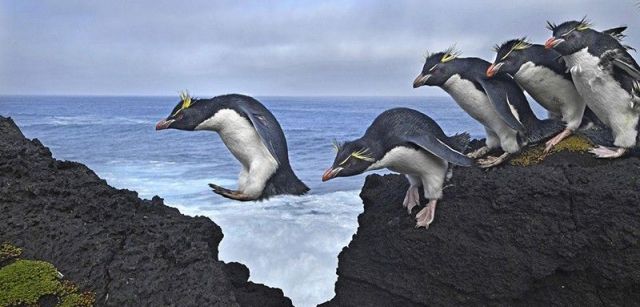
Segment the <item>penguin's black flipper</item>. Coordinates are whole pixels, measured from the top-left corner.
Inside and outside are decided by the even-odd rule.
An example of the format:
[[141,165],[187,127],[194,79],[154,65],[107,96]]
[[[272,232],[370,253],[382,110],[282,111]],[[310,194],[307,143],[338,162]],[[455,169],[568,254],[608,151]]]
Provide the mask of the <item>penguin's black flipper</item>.
[[616,81],[618,81],[624,90],[631,94],[634,94],[635,88],[640,80],[640,67],[627,51],[617,49],[604,52],[600,57],[600,67],[604,69],[610,71]]
[[639,71],[637,67],[635,67],[631,64],[626,62],[623,58],[616,58],[612,60],[612,64],[616,67],[620,68],[621,69],[627,73],[633,78],[637,80],[640,80],[640,69]]
[[262,141],[272,155],[280,165],[287,163],[288,164],[287,148],[285,139],[281,128],[275,119],[271,118],[270,114],[264,114],[261,110],[252,108],[251,106],[238,104],[237,107],[248,117]]
[[602,31],[605,35],[606,34],[610,35],[618,40],[622,40],[625,36],[623,33],[627,28],[627,26],[622,26],[614,28],[613,28]]
[[474,160],[466,156],[448,145],[441,140],[429,134],[423,134],[418,136],[412,135],[402,137],[406,142],[414,144],[430,152],[436,156],[451,163],[462,166],[474,166]]
[[530,108],[521,89],[517,88],[517,85],[512,85],[497,77],[489,79],[484,78],[479,80],[480,83],[492,104],[500,117],[509,127],[522,133],[522,134],[526,134],[526,129],[521,121],[514,115],[514,111],[521,116],[519,111],[523,109],[523,104],[527,104],[526,108]]

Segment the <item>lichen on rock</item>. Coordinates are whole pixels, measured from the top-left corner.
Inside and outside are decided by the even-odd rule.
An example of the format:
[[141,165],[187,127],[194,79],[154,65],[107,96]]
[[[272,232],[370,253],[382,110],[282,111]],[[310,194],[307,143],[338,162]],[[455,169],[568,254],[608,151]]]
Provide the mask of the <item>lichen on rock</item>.
[[536,145],[532,147],[525,148],[508,162],[512,165],[517,166],[526,166],[538,164],[551,155],[565,151],[576,153],[586,153],[595,146],[585,137],[577,135],[573,135],[563,140],[552,148],[548,153],[544,153],[545,145],[544,143]]
[[5,242],[5,243],[0,244],[0,265],[4,265],[3,264],[20,256],[22,252],[22,249]]
[[16,259],[20,254],[21,249],[4,242],[0,247],[0,256],[4,257],[8,255],[12,257],[10,262],[6,261],[3,263],[8,263],[0,268],[0,306],[31,306],[38,305],[39,301],[46,297],[50,298],[57,302],[56,306],[65,307],[78,307],[93,306],[95,299],[94,294],[88,291],[84,292],[79,292],[78,287],[68,280],[62,280],[58,271],[53,264],[43,261],[36,260]]

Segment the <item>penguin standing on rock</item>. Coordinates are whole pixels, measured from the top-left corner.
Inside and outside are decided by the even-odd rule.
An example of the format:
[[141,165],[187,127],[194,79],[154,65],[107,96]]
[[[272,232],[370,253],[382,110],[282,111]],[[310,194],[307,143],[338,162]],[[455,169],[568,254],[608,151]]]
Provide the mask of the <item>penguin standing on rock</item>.
[[566,126],[564,130],[546,143],[545,152],[548,152],[551,148],[570,135],[581,126],[585,112],[586,104],[576,89],[570,76],[561,60],[561,54],[546,48],[542,45],[528,43],[525,38],[506,41],[495,48],[497,54],[494,63],[490,65],[486,72],[487,77],[492,77],[499,72],[506,73],[513,77],[515,81],[549,112],[550,117],[562,119]]
[[553,36],[545,44],[545,48],[552,48],[562,55],[567,67],[571,73],[574,84],[588,106],[606,126],[610,128],[614,138],[613,147],[600,146],[590,151],[599,158],[618,158],[637,145],[638,131],[638,125],[640,117],[640,67],[627,51],[630,47],[622,45],[619,40],[622,38],[621,31],[617,34],[609,32],[599,32],[592,29],[590,23],[583,19],[579,21],[570,21],[557,25],[549,23],[548,28],[553,32]]
[[417,222],[416,227],[423,227],[427,228],[434,218],[437,201],[442,197],[443,185],[450,163],[462,166],[473,166],[473,160],[461,153],[466,147],[469,141],[469,135],[465,133],[451,137],[447,137],[437,123],[426,115],[414,110],[406,108],[394,108],[381,113],[373,122],[361,138],[341,144],[334,144],[337,152],[333,165],[323,175],[322,180],[326,181],[336,177],[353,176],[367,171],[385,168],[400,173],[405,174],[410,184],[403,202],[409,213],[420,202],[419,188],[422,184],[425,198],[429,200],[428,204],[416,215]]
[[242,201],[261,200],[275,195],[286,194],[301,195],[310,190],[294,173],[289,163],[287,143],[283,132],[278,122],[271,112],[255,99],[247,96],[235,94],[219,96],[209,99],[193,99],[186,93],[181,93],[181,100],[172,111],[169,117],[158,122],[155,130],[174,129],[191,131],[200,130],[208,130],[217,132],[226,146],[242,165],[242,169],[239,176],[237,191],[227,189],[214,184],[209,184],[215,193],[227,198]]
[[487,61],[477,58],[458,58],[459,53],[450,48],[448,51],[428,55],[422,71],[414,81],[413,86],[415,88],[426,85],[433,86],[438,86],[450,94],[462,109],[485,127],[486,135],[486,145],[469,154],[473,158],[482,157],[499,146],[505,152],[500,156],[477,160],[480,166],[485,168],[498,165],[504,161],[512,154],[519,152],[522,146],[542,141],[558,133],[564,128],[561,122],[552,119],[546,120],[539,120],[532,111],[520,87],[507,74],[499,74],[491,78],[486,78],[486,72],[490,65]]

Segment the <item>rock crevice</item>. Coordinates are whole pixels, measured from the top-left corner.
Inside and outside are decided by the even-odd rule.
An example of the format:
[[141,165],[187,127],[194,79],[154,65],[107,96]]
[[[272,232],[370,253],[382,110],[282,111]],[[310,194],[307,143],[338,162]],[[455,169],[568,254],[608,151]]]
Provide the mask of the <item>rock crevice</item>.
[[525,167],[508,165],[489,170],[456,168],[436,212],[436,219],[428,230],[414,228],[416,208],[410,217],[402,207],[402,201],[408,185],[405,178],[398,175],[368,175],[361,195],[365,211],[358,217],[359,227],[351,242],[339,255],[338,280],[335,285],[336,295],[326,306],[386,306],[517,305],[636,305],[640,298],[640,177],[640,159],[633,157],[613,161],[597,160],[587,154],[571,152],[558,152],[538,164]]
[[158,196],[150,200],[140,199],[136,192],[112,188],[83,164],[53,159],[50,151],[37,140],[27,140],[12,120],[0,116],[0,243],[9,242],[23,249],[23,257],[45,260],[54,264],[64,275],[78,284],[81,289],[95,292],[97,305],[126,306],[142,303],[153,306],[291,306],[291,302],[280,290],[248,282],[249,270],[239,263],[228,264],[218,260],[218,246],[223,237],[220,227],[207,218],[183,216],[177,209],[166,206]]

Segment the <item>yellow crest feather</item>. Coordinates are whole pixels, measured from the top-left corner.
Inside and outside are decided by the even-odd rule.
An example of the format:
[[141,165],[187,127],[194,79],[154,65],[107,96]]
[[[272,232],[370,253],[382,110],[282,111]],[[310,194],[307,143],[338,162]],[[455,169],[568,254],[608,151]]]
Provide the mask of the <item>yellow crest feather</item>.
[[440,61],[442,63],[446,63],[453,60],[458,57],[461,53],[460,51],[456,50],[455,46],[453,46],[444,51],[444,55],[442,57]]
[[526,49],[531,47],[532,45],[528,42],[526,41],[526,37],[518,40],[518,42],[514,44],[511,48],[500,60],[505,60],[513,51],[517,51]]
[[181,107],[181,109],[186,109],[190,107],[192,99],[187,90],[180,92],[180,98],[183,103]]
[[586,16],[582,18],[582,19],[576,27],[575,29],[579,31],[583,31],[590,28],[592,25],[586,18]]
[[369,150],[368,148],[364,148],[356,152],[352,152],[351,155],[351,157],[353,157],[357,159],[369,162],[374,162],[375,160],[374,158],[370,156]]
[[531,47],[531,44],[526,41],[525,39],[521,39],[518,43],[514,45],[513,50],[523,50],[528,48]]
[[581,24],[576,27],[576,30],[581,31],[583,31],[591,27],[587,24]]

